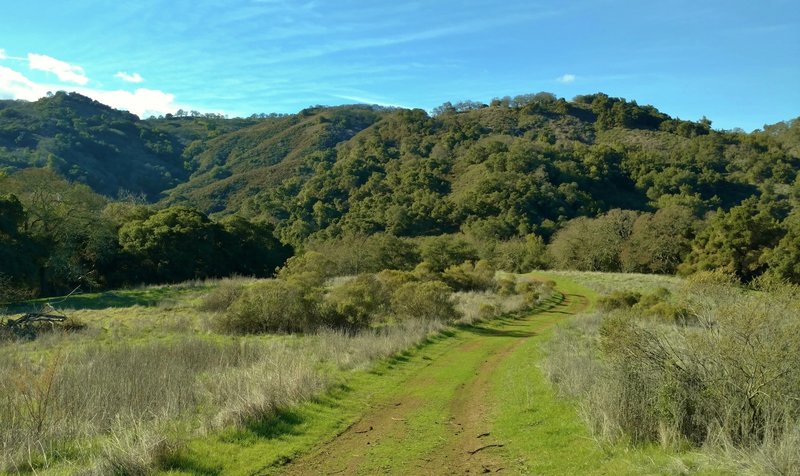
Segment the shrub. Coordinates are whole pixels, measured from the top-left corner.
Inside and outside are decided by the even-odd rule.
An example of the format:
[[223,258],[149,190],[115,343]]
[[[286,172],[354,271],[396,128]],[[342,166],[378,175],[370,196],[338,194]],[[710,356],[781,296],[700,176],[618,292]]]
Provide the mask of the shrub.
[[619,309],[630,309],[639,302],[642,297],[641,293],[630,291],[615,291],[610,294],[599,299],[598,302],[598,306],[601,310],[608,311]]
[[253,333],[307,331],[319,325],[319,318],[316,302],[317,297],[312,292],[297,283],[280,280],[267,280],[256,284],[246,289],[242,293],[233,303],[225,314],[221,315],[219,322],[224,331],[237,333]]
[[278,278],[289,281],[293,281],[303,286],[310,288],[322,286],[326,278],[331,277],[335,275],[335,263],[319,252],[310,251],[300,255],[291,257],[286,263],[278,272]]
[[542,283],[533,281],[521,281],[516,283],[514,288],[514,292],[519,295],[524,297],[525,303],[530,306],[534,305],[539,303],[543,296],[550,296],[555,287],[550,285],[546,286]]
[[497,291],[500,295],[507,296],[511,295],[515,293],[516,284],[517,284],[513,276],[509,276],[505,275],[507,276],[502,276],[497,279],[496,282]]
[[389,297],[382,284],[374,275],[361,275],[333,289],[325,296],[323,310],[326,322],[334,326],[352,329],[369,327],[375,318],[385,310],[389,301]]
[[448,321],[457,318],[457,313],[451,298],[452,290],[444,283],[440,281],[429,281],[425,282],[408,282],[395,291],[391,299],[392,310],[401,318],[435,319]]
[[244,289],[245,285],[241,280],[224,279],[203,297],[198,307],[202,311],[221,312],[226,311],[236,299],[240,296]]
[[432,237],[422,245],[420,254],[423,260],[430,264],[431,268],[437,272],[443,272],[447,267],[470,260],[474,260],[478,259],[478,254],[476,249],[466,240],[457,236],[441,235],[442,236]]
[[[800,332],[800,289],[774,287],[768,291],[746,292],[738,288],[719,284],[717,279],[700,279],[700,285],[690,285],[674,307],[692,310],[693,322],[680,326],[638,318],[636,307],[605,314],[598,328],[587,332],[557,333],[548,363],[548,372],[561,389],[580,397],[584,413],[594,430],[609,438],[627,437],[635,442],[661,441],[665,446],[689,442],[698,445],[717,445],[780,459],[769,464],[780,468],[795,461],[783,451],[795,443],[797,434],[793,430],[800,422],[800,342],[796,337]],[[579,372],[558,360],[573,353],[580,348],[580,359],[591,361],[591,372]],[[648,310],[670,304],[663,301],[651,306]],[[579,331],[577,319],[569,327]]]
[[442,280],[452,288],[459,291],[479,290],[486,290],[493,289],[495,285],[494,277],[495,271],[487,261],[481,260],[474,264],[469,261],[465,262],[460,265],[455,265],[447,268],[442,274]]
[[404,284],[417,280],[417,277],[412,272],[393,270],[383,270],[376,274],[376,278],[381,284],[390,294]]
[[495,254],[493,261],[496,267],[509,272],[524,273],[536,269],[547,269],[549,266],[549,257],[546,246],[543,239],[539,235],[532,234],[520,239],[498,242],[495,248]]
[[425,260],[417,265],[414,269],[412,273],[415,279],[421,281],[433,281],[440,280],[440,275],[435,271],[430,263]]

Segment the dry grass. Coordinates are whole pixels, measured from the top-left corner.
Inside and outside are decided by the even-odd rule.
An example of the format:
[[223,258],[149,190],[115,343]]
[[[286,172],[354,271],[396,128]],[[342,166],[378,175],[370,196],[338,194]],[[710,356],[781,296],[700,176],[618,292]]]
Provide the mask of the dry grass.
[[690,447],[702,448],[707,459],[721,458],[733,472],[751,474],[800,474],[800,453],[797,449],[800,436],[800,342],[800,311],[797,288],[778,288],[757,292],[749,292],[730,286],[704,282],[692,282],[676,291],[682,305],[692,311],[692,323],[675,324],[639,315],[641,311],[631,310],[579,317],[557,330],[546,348],[548,356],[543,366],[545,373],[562,394],[577,399],[583,416],[600,442],[660,443],[664,447],[674,449]]

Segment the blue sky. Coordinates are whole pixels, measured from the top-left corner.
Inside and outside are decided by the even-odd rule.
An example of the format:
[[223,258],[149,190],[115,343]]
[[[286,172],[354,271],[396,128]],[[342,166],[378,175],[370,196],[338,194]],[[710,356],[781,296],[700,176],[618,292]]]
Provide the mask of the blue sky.
[[494,97],[548,91],[567,98],[599,91],[653,105],[672,116],[695,120],[706,115],[716,128],[749,130],[800,115],[800,4],[795,0],[691,0],[464,1],[246,0],[134,0],[123,2],[90,0],[6,2],[0,21],[0,98],[35,99],[52,90],[75,90],[111,105],[143,115],[173,112],[179,108],[244,116],[262,112],[294,112],[314,104],[371,103],[430,109],[446,101],[471,100],[488,101]]

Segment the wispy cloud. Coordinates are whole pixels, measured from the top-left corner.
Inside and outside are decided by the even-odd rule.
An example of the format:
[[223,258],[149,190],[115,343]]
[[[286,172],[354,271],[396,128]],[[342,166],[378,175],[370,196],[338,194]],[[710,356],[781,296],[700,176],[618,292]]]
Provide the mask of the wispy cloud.
[[257,63],[262,66],[290,61],[310,59],[337,53],[393,46],[422,41],[434,40],[439,38],[459,35],[476,33],[482,31],[522,23],[559,14],[554,10],[535,13],[512,16],[505,16],[494,19],[469,20],[451,25],[420,30],[408,33],[352,39],[348,39],[320,44],[310,47],[285,52],[277,47],[272,54]]
[[367,97],[366,95],[356,94],[331,94],[331,96],[337,98],[346,100],[361,104],[376,105],[387,107],[395,107],[406,108],[406,106],[382,99],[371,97]]
[[32,70],[37,70],[51,73],[56,75],[60,81],[68,82],[83,85],[87,84],[89,80],[84,71],[80,66],[70,64],[66,62],[44,55],[29,53],[28,56],[29,68]]
[[569,84],[574,82],[578,78],[573,74],[564,74],[555,80],[563,84]]
[[140,83],[144,81],[143,77],[138,73],[129,74],[126,72],[119,71],[114,76],[126,82],[133,83]]
[[7,55],[5,49],[0,48],[0,60],[3,60],[7,58]]

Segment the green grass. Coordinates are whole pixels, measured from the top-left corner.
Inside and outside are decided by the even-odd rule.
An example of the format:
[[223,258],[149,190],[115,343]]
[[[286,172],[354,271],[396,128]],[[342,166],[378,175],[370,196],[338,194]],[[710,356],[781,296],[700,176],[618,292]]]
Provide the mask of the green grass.
[[[559,398],[540,370],[543,343],[550,337],[551,327],[571,317],[561,308],[519,320],[508,317],[473,325],[460,325],[428,338],[422,344],[385,360],[349,370],[332,362],[316,362],[334,384],[324,394],[270,414],[267,418],[185,439],[179,450],[166,459],[161,469],[164,474],[205,474],[209,475],[276,474],[283,471],[287,462],[296,460],[342,432],[369,411],[398,399],[413,402],[415,406],[381,443],[360,451],[359,471],[365,474],[389,473],[408,474],[408,463],[434,457],[453,441],[446,427],[461,385],[472,380],[476,368],[509,343],[526,338],[492,373],[490,401],[485,402],[494,417],[491,437],[499,442],[512,442],[501,449],[509,473],[532,474],[721,474],[699,453],[675,453],[656,446],[635,448],[624,444],[608,445],[592,438],[575,402]],[[70,297],[63,305],[71,307],[67,313],[89,324],[89,329],[73,336],[44,336],[36,341],[17,345],[17,351],[33,356],[53,349],[102,342],[167,341],[189,334],[215,340],[234,339],[210,332],[207,321],[215,314],[197,311],[197,304],[209,285],[195,284],[145,288]],[[532,273],[536,279],[556,281],[558,290],[570,297],[586,296],[592,304],[601,293],[616,289],[647,290],[662,287],[677,289],[681,280],[672,277],[566,272]],[[305,338],[261,336],[247,339],[287,340],[287,345],[304,345]],[[349,464],[331,455],[333,467]],[[556,298],[542,307],[557,304]],[[26,305],[40,305],[41,300]]]
[[194,439],[173,459],[165,470],[164,474],[217,474],[221,475],[274,474],[280,471],[285,463],[308,451],[328,438],[337,434],[351,424],[368,408],[377,401],[385,400],[395,392],[398,385],[419,367],[446,353],[463,339],[462,333],[449,331],[428,339],[423,345],[386,360],[370,371],[359,371],[339,376],[340,383],[324,395],[286,411],[280,411],[275,416],[240,429],[229,429],[207,437]]
[[[631,291],[645,293],[650,292],[658,288],[665,288],[672,292],[680,289],[684,280],[678,276],[629,273],[614,273],[579,271],[559,271],[553,270],[545,272],[535,273],[542,276],[546,276],[559,282],[571,282],[590,290],[597,294],[608,294],[614,291]],[[564,281],[557,279],[562,277]]]
[[60,309],[83,310],[96,310],[114,308],[127,308],[135,306],[151,307],[158,306],[166,300],[183,301],[211,288],[212,285],[198,282],[169,285],[151,286],[122,290],[118,290],[96,293],[80,293],[67,296],[40,298],[6,305],[5,308],[8,313],[21,313],[37,311],[49,303]]

